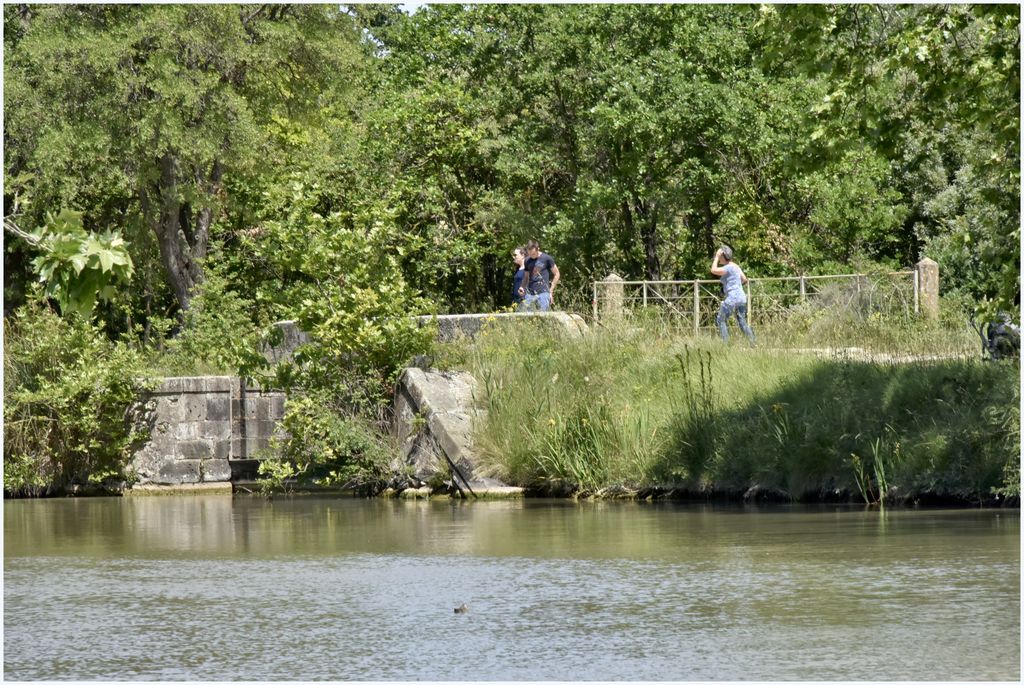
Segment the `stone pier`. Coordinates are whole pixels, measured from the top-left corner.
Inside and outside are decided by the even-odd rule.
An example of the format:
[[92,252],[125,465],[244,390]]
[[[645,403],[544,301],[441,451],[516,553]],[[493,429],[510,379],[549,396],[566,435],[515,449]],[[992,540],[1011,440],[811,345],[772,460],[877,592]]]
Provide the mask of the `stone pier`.
[[138,431],[148,433],[148,439],[135,451],[131,464],[140,485],[176,485],[202,483],[230,482],[235,471],[253,466],[254,460],[271,449],[271,439],[279,429],[278,425],[284,413],[284,394],[280,392],[265,392],[247,386],[243,379],[227,376],[167,378],[138,404],[133,412]]

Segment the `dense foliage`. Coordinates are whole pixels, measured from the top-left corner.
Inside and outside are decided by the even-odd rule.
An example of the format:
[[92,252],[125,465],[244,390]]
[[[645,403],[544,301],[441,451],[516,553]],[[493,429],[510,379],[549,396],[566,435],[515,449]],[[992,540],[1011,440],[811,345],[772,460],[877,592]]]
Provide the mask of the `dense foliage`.
[[[613,272],[630,280],[703,278],[715,245],[728,242],[752,276],[847,271],[854,264],[907,268],[926,255],[940,262],[944,292],[988,314],[1007,308],[1019,319],[1020,9],[1009,5],[425,5],[410,16],[394,5],[9,5],[4,6],[4,140],[5,316],[34,305],[30,283],[41,280],[61,314],[90,316],[106,337],[145,354],[164,372],[234,372],[315,394],[318,416],[292,413],[307,435],[336,436],[335,452],[350,455],[348,429],[333,424],[340,415],[357,427],[379,422],[397,369],[428,347],[431,334],[408,316],[435,312],[492,311],[507,305],[511,247],[537,237],[563,273],[559,306],[586,311],[591,281]],[[294,366],[269,369],[257,354],[275,320],[293,319],[316,337]]]
[[4,321],[4,491],[10,493],[41,495],[77,486],[123,481],[132,475],[126,470],[135,424],[127,411],[145,388],[143,360],[138,353],[122,343],[111,343],[103,332],[78,315],[60,317],[37,298]]
[[[534,236],[561,262],[566,287],[585,295],[590,280],[613,271],[630,278],[689,278],[704,274],[706,257],[720,241],[732,244],[749,270],[761,274],[838,270],[856,256],[906,267],[927,254],[941,263],[946,287],[1009,309],[1019,301],[1019,7],[973,6],[427,5],[410,17],[392,6],[199,6],[7,5],[5,9],[5,211],[28,233],[62,208],[81,212],[86,229],[118,231],[128,242],[138,275],[106,317],[135,324],[187,307],[203,277],[204,259],[227,263],[230,282],[249,297],[254,322],[289,313],[290,282],[304,277],[294,263],[266,269],[267,236],[269,204],[283,208],[298,191],[292,229],[318,214],[326,223],[319,236],[334,241],[333,226],[374,233],[374,248],[393,256],[406,282],[448,310],[485,310],[505,305],[508,249]],[[9,248],[6,306],[18,305],[23,281],[30,278],[29,247],[17,239]],[[323,243],[313,234],[307,246],[337,254],[345,245]]]

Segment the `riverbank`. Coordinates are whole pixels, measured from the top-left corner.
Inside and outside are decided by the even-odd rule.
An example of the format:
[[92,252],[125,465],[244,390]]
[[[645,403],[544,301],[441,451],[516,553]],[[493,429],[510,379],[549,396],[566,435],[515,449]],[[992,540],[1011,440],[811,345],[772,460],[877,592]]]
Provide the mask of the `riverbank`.
[[[807,350],[806,342],[777,329],[759,330],[760,345],[751,349],[740,340],[731,346],[659,322],[636,319],[597,326],[587,336],[568,335],[526,318],[513,326],[484,325],[474,336],[436,345],[428,358],[441,377],[456,369],[472,375],[469,394],[455,403],[471,410],[454,423],[464,426],[473,464],[455,458],[472,477],[497,479],[502,487],[487,497],[554,496],[592,498],[1019,505],[1020,404],[1019,363],[977,361],[957,331],[922,326],[884,327],[884,335],[872,339],[870,322],[862,329],[849,329],[848,342],[861,349]],[[247,477],[231,468],[230,480],[260,478],[232,488],[239,493],[345,492],[410,498],[475,496],[452,480],[443,462],[426,477],[407,459],[400,430],[388,437],[379,423],[334,416],[306,392],[288,397],[291,419],[284,416],[286,453],[250,463]],[[130,453],[131,434],[112,439],[137,389],[119,381],[117,403],[61,397],[60,410],[69,416],[82,407],[103,406],[103,422],[89,419],[87,439],[35,440],[20,462],[5,455],[5,494],[93,495],[118,494],[135,481],[119,460]],[[431,425],[430,410],[446,410],[455,400],[441,383],[442,395],[400,417],[414,434]],[[4,378],[30,377],[5,354],[5,366],[20,372]],[[110,364],[107,376],[123,380],[124,365]],[[206,397],[194,419],[215,406]],[[113,448],[96,454],[90,446],[104,444]],[[59,451],[72,443],[82,453]]]
[[439,356],[440,364],[472,372],[485,388],[480,399],[488,413],[475,434],[482,471],[532,492],[589,496],[613,493],[644,493],[667,497],[760,498],[811,501],[1019,503],[1020,405],[1019,364],[982,362],[967,358],[859,360],[848,355],[820,356],[785,350],[755,348],[677,336],[670,331],[621,326],[605,328],[581,340],[563,339],[524,329],[479,338],[477,344]]

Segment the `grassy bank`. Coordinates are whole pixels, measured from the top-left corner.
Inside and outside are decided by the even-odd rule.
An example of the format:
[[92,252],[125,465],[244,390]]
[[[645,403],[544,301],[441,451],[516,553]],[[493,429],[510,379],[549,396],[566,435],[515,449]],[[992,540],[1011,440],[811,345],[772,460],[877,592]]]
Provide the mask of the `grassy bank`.
[[[489,416],[476,437],[487,470],[510,483],[534,488],[591,492],[611,486],[672,488],[691,493],[741,494],[753,491],[796,499],[834,498],[869,501],[910,501],[935,497],[979,501],[1019,497],[1019,367],[1014,363],[984,363],[967,356],[970,340],[962,331],[943,336],[885,328],[889,340],[900,340],[902,353],[964,352],[961,358],[897,363],[860,361],[840,354],[822,356],[769,347],[774,340],[803,347],[807,342],[764,330],[757,350],[738,344],[726,347],[713,338],[693,339],[668,325],[632,322],[603,327],[581,340],[563,339],[530,327],[484,333],[473,346],[446,349],[438,362],[470,371],[479,379]],[[873,345],[863,331],[850,331],[845,339],[882,353],[889,345]],[[928,349],[927,340],[944,349]]]

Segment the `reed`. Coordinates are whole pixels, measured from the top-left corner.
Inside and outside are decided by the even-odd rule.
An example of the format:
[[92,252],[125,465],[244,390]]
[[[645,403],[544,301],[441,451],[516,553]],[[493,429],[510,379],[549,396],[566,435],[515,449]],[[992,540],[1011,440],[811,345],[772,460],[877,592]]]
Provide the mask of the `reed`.
[[758,348],[724,345],[709,336],[694,336],[681,327],[657,318],[643,322],[631,318],[597,327],[583,339],[569,339],[538,326],[509,327],[484,333],[473,344],[436,350],[436,363],[468,370],[482,380],[487,419],[478,426],[476,441],[486,468],[510,483],[544,489],[556,484],[587,493],[609,486],[682,488],[692,492],[742,493],[756,487],[796,499],[849,498],[873,502],[894,502],[934,495],[976,501],[1019,496],[1019,368],[1013,363],[984,363],[965,357],[905,362],[865,361],[839,352],[821,357],[783,349]]

